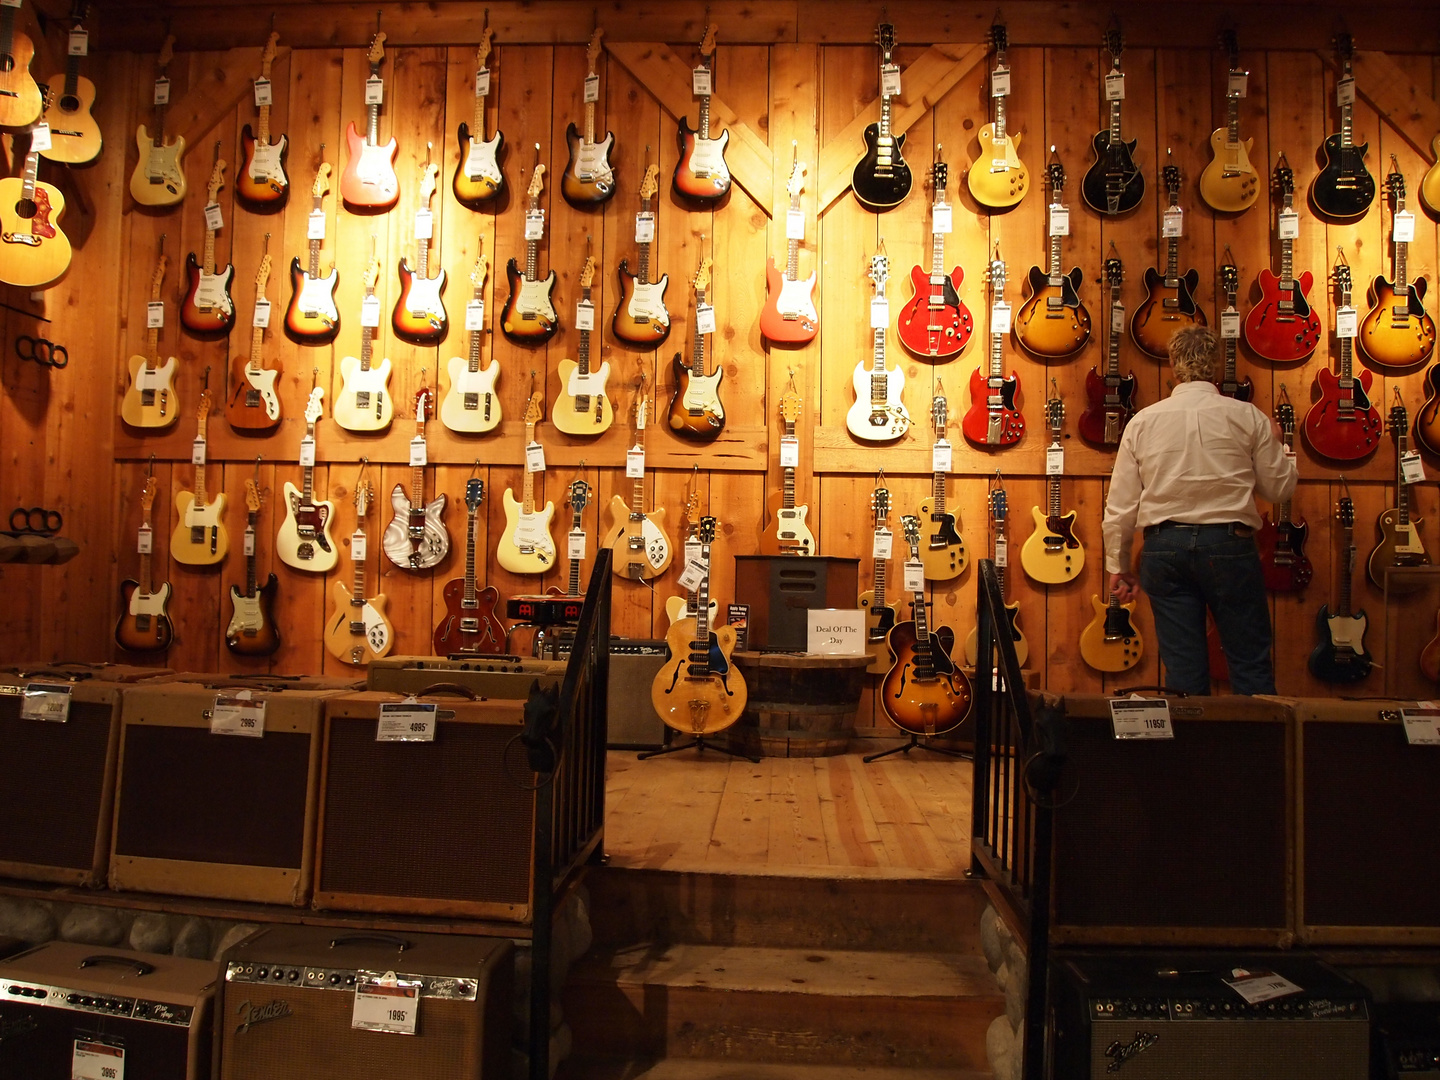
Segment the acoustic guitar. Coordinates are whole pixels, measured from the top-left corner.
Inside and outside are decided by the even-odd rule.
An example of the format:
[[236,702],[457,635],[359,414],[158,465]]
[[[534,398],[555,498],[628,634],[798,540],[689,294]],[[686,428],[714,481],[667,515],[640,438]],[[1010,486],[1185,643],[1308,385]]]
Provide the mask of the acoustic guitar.
[[1145,277],[1147,296],[1135,311],[1131,321],[1131,336],[1142,351],[1155,359],[1168,360],[1168,344],[1176,331],[1187,325],[1207,326],[1207,318],[1195,299],[1200,274],[1193,268],[1180,273],[1178,257],[1180,237],[1183,233],[1183,212],[1178,203],[1181,181],[1180,169],[1168,163],[1162,170],[1163,181],[1169,195],[1169,206],[1163,215],[1161,241],[1167,247],[1167,262],[1163,271],[1147,267]]
[[1333,684],[1352,684],[1365,680],[1372,670],[1373,660],[1365,645],[1364,639],[1368,621],[1364,609],[1352,609],[1352,581],[1354,573],[1355,548],[1353,539],[1354,519],[1353,501],[1347,494],[1338,500],[1337,517],[1344,534],[1344,543],[1341,549],[1342,567],[1338,601],[1333,611],[1329,605],[1322,605],[1317,613],[1316,622],[1317,643],[1308,660],[1309,671],[1316,679]]
[[593,257],[588,254],[580,275],[582,297],[577,309],[577,325],[579,332],[578,360],[563,359],[558,366],[560,388],[552,414],[551,420],[559,430],[572,435],[598,435],[609,428],[613,420],[613,408],[607,393],[610,365],[603,361],[596,370],[591,367],[591,335],[595,319],[595,310],[591,295],[596,266]]
[[655,238],[656,217],[652,207],[654,197],[658,190],[659,166],[652,163],[646,169],[639,191],[641,207],[635,218],[635,235],[638,251],[637,270],[630,274],[628,260],[622,259],[618,269],[620,296],[611,321],[612,331],[618,340],[642,349],[658,346],[667,339],[670,331],[670,317],[663,297],[668,286],[668,275],[661,275],[657,280],[651,281],[650,260],[651,246]]
[[136,133],[138,160],[129,183],[130,193],[137,204],[151,208],[175,205],[183,200],[188,190],[183,161],[186,145],[182,135],[167,141],[164,125],[170,92],[170,82],[166,74],[173,55],[174,35],[167,35],[159,54],[157,64],[160,73],[154,85],[154,135],[141,124]]
[[677,196],[693,202],[717,203],[728,194],[733,180],[724,156],[729,139],[728,129],[712,137],[710,127],[710,106],[714,76],[713,65],[717,27],[713,24],[707,24],[698,49],[701,59],[693,74],[692,84],[695,96],[699,99],[698,129],[689,128],[688,116],[680,117],[677,133],[679,156],[672,179],[672,187]]
[[186,254],[187,287],[180,308],[180,322],[185,329],[195,336],[208,339],[225,337],[234,325],[235,311],[231,288],[235,269],[229,264],[217,271],[215,244],[216,233],[221,226],[221,210],[218,199],[227,165],[219,156],[220,142],[216,142],[216,157],[207,186],[207,203],[204,209],[206,226],[202,260],[197,260],[193,251]]
[[887,638],[897,619],[896,605],[887,602],[886,592],[887,578],[886,568],[893,549],[893,532],[887,527],[891,504],[889,489],[879,485],[872,494],[871,510],[874,520],[873,555],[873,586],[859,595],[858,603],[865,615],[866,633],[866,649],[871,658],[866,672],[882,675],[888,671],[891,663]]
[[988,374],[983,366],[977,366],[970,376],[971,407],[962,419],[962,432],[970,442],[983,448],[1001,448],[1018,443],[1025,433],[1025,422],[1021,412],[1020,381],[1015,371],[1005,376],[1003,348],[1011,317],[1009,304],[1005,302],[1006,267],[997,250],[986,274],[992,293]]
[[543,510],[537,508],[534,486],[535,472],[544,469],[543,452],[536,438],[536,427],[541,418],[543,394],[539,391],[532,391],[524,413],[526,458],[523,486],[523,501],[517,502],[511,489],[507,487],[502,500],[506,523],[498,545],[497,558],[503,568],[517,574],[542,574],[555,565],[556,557],[554,542],[550,535],[550,524],[554,511],[554,501],[547,501]]
[[[677,435],[693,441],[710,441],[719,435],[725,424],[725,410],[719,396],[719,387],[724,375],[724,365],[717,363],[713,371],[707,374],[706,339],[713,336],[715,310],[707,302],[707,292],[711,283],[712,259],[705,257],[693,281],[696,300],[691,359],[686,363],[678,351],[672,359],[673,378],[675,387],[668,409],[667,419],[670,429]],[[710,329],[701,329],[707,316],[710,322]]]
[[272,572],[263,586],[258,585],[256,566],[257,525],[262,502],[261,495],[255,480],[247,479],[245,483],[247,522],[243,543],[246,561],[246,580],[243,592],[237,584],[230,587],[232,616],[227,628],[225,640],[230,651],[243,656],[269,656],[279,649],[281,640],[273,615],[273,608],[279,580]]
[[[1308,532],[1308,524],[1292,516],[1292,502],[1287,500],[1279,504],[1267,515],[1255,537],[1266,587],[1269,591],[1286,593],[1303,591],[1313,577],[1313,567],[1304,550]],[[1286,449],[1293,449],[1296,419],[1294,410],[1282,382],[1275,414]]]
[[353,590],[337,577],[332,588],[336,608],[325,624],[324,641],[327,653],[344,663],[361,666],[388,654],[394,642],[394,630],[385,613],[387,599],[384,594],[366,595],[367,538],[364,523],[374,494],[369,480],[357,481],[354,494],[357,522],[350,544],[353,569]]
[[315,499],[314,478],[316,425],[322,414],[323,387],[317,385],[311,391],[304,414],[307,432],[301,441],[299,456],[302,473],[302,485],[298,490],[292,482],[286,481],[283,488],[285,517],[277,533],[276,552],[281,561],[297,570],[324,573],[334,568],[338,561],[338,551],[331,534],[334,511],[334,503]]
[[1013,329],[1017,342],[1031,354],[1048,359],[1067,358],[1082,350],[1089,340],[1092,320],[1079,295],[1084,273],[1078,265],[1066,272],[1062,270],[1063,239],[1069,233],[1069,210],[1061,200],[1066,178],[1063,166],[1057,158],[1049,164],[1047,170],[1052,190],[1048,227],[1050,249],[1048,267],[1032,266],[1028,276],[1029,297],[1016,312]]
[[326,215],[322,204],[329,191],[330,163],[321,161],[312,186],[312,208],[306,221],[309,250],[308,269],[302,269],[299,256],[293,257],[290,268],[292,294],[285,316],[285,328],[288,335],[298,343],[317,345],[332,342],[340,330],[340,316],[335,300],[335,291],[338,284],[338,268],[333,265],[327,275],[321,277],[319,257],[326,230]]
[[178,521],[170,542],[171,557],[181,564],[198,566],[213,565],[223,561],[228,553],[229,537],[223,520],[229,496],[223,492],[217,492],[213,499],[207,498],[205,452],[211,400],[207,386],[202,392],[197,409],[197,432],[192,459],[195,469],[194,492],[181,490],[174,496]]
[[492,356],[490,364],[482,370],[481,365],[482,344],[485,333],[484,320],[484,286],[489,266],[483,254],[483,235],[478,242],[476,262],[471,274],[472,298],[467,306],[466,321],[469,328],[469,344],[467,356],[452,356],[447,363],[448,387],[440,406],[440,419],[447,428],[460,433],[479,434],[493,430],[502,419],[502,407],[495,386],[501,371],[500,362]]
[[538,276],[538,248],[544,233],[545,212],[540,204],[545,166],[537,162],[527,191],[528,203],[525,220],[526,262],[523,275],[514,257],[507,262],[508,296],[501,314],[501,328],[506,338],[516,344],[534,346],[544,344],[559,330],[559,322],[551,297],[556,281],[556,273],[553,267],[543,279]]
[[257,212],[273,212],[283,207],[288,199],[289,183],[284,167],[289,143],[283,133],[275,143],[270,142],[270,118],[273,89],[270,79],[279,33],[272,30],[261,56],[261,74],[255,85],[255,97],[258,116],[255,132],[245,123],[241,133],[241,163],[236,176],[235,195],[246,207]]
[[15,29],[15,20],[21,5],[17,2],[0,7],[0,126],[11,128],[24,128],[32,124],[41,116],[42,102],[40,90],[29,70],[34,54],[34,46],[28,35]]
[[44,105],[42,120],[50,128],[51,146],[40,154],[48,160],[69,164],[83,164],[94,160],[101,151],[103,143],[102,133],[92,111],[97,89],[91,80],[79,74],[81,61],[88,53],[88,35],[83,26],[84,5],[78,5],[70,30],[65,72],[51,77],[40,89]]
[[1309,303],[1308,295],[1313,283],[1313,274],[1306,269],[1296,276],[1294,269],[1294,247],[1299,231],[1299,215],[1294,209],[1294,175],[1282,152],[1273,173],[1272,186],[1282,201],[1276,219],[1276,231],[1281,250],[1280,271],[1278,278],[1266,265],[1257,275],[1262,298],[1246,315],[1243,327],[1245,340],[1252,352],[1273,363],[1288,363],[1305,359],[1313,353],[1322,335],[1321,321]]
[[256,300],[249,355],[237,354],[232,363],[231,382],[234,388],[227,399],[226,417],[232,429],[245,434],[255,434],[272,430],[279,424],[281,417],[280,401],[274,386],[282,371],[279,361],[272,367],[263,366],[264,329],[268,326],[270,306],[264,295],[272,264],[268,250],[269,236],[267,232],[265,243],[266,248],[255,281]]
[[1104,604],[1097,595],[1092,595],[1093,619],[1083,630],[1079,642],[1082,659],[1091,667],[1101,672],[1116,673],[1129,670],[1139,663],[1144,650],[1144,640],[1134,627],[1132,619],[1135,603],[1121,604],[1113,591]]
[[1408,370],[1428,359],[1435,350],[1436,325],[1422,304],[1428,285],[1425,277],[1407,278],[1407,256],[1409,243],[1414,236],[1415,216],[1406,209],[1405,181],[1392,154],[1392,170],[1387,178],[1387,188],[1395,206],[1393,218],[1394,281],[1387,281],[1382,274],[1373,279],[1370,290],[1372,306],[1360,324],[1358,342],[1373,366],[1392,372]]
[[627,456],[626,474],[633,481],[630,503],[618,494],[613,495],[608,508],[609,523],[600,543],[613,551],[612,572],[628,580],[647,581],[661,575],[669,565],[673,556],[673,548],[664,530],[665,508],[659,507],[647,512],[644,471],[644,455],[649,402],[644,393],[644,374],[637,381],[633,416],[634,442]]
[[434,229],[434,218],[429,206],[435,192],[439,166],[429,161],[430,147],[428,143],[426,160],[422,166],[419,200],[414,226],[417,254],[416,265],[412,268],[404,255],[399,262],[400,293],[392,313],[392,329],[398,338],[415,345],[439,345],[448,332],[448,318],[442,297],[447,279],[443,266],[437,265],[437,274],[429,276],[429,250]]
[[399,194],[398,180],[394,167],[399,145],[393,135],[386,144],[379,144],[379,111],[383,102],[384,82],[380,75],[380,68],[384,58],[385,33],[377,30],[367,54],[369,73],[365,86],[365,99],[367,115],[366,130],[362,138],[353,120],[349,122],[346,133],[348,160],[340,180],[341,198],[351,210],[376,213],[387,211],[396,204]]
[[1144,177],[1133,159],[1138,140],[1124,140],[1122,133],[1122,106],[1125,95],[1124,78],[1120,62],[1124,46],[1123,34],[1117,29],[1106,31],[1103,44],[1111,59],[1112,67],[1103,79],[1104,99],[1108,104],[1109,122],[1107,128],[1096,133],[1091,139],[1095,160],[1082,180],[1082,196],[1087,205],[1102,215],[1116,216],[1129,212],[1141,203],[1145,187]]
[[[799,279],[798,254],[803,235],[804,218],[799,197],[804,188],[805,165],[796,159],[786,188],[790,198],[790,207],[786,221],[787,257],[783,273],[776,265],[773,256],[767,260],[767,299],[759,320],[761,332],[771,343],[802,344],[813,339],[818,330],[818,313],[813,303],[818,271],[813,271],[807,279]],[[800,229],[792,228],[792,222],[799,222]]]
[[1020,203],[1028,189],[1029,173],[1017,155],[1022,136],[1018,133],[1011,134],[1007,129],[1007,100],[1011,87],[1010,71],[1006,58],[1008,39],[1006,25],[997,22],[990,28],[991,41],[996,53],[996,65],[991,74],[991,95],[994,105],[995,120],[982,126],[978,135],[979,152],[967,170],[967,183],[972,195],[981,205],[994,209],[1004,209]]
[[1221,289],[1226,298],[1226,306],[1220,315],[1221,340],[1223,355],[1222,374],[1218,385],[1222,395],[1245,402],[1253,401],[1254,387],[1251,377],[1247,374],[1242,380],[1238,374],[1238,343],[1241,333],[1240,317],[1236,305],[1239,283],[1239,271],[1227,246],[1225,250],[1226,261],[1220,268]]
[[492,46],[494,30],[488,26],[488,17],[477,48],[473,114],[471,123],[461,122],[456,130],[460,158],[451,184],[456,200],[469,209],[478,210],[497,197],[506,186],[501,161],[505,145],[504,136],[498,129],[487,140],[486,101],[491,89],[492,74],[487,65]]
[[895,134],[892,129],[891,96],[898,96],[900,71],[893,58],[896,41],[895,27],[886,21],[877,27],[876,40],[881,51],[880,66],[880,90],[881,112],[879,121],[868,125],[863,134],[867,150],[853,170],[851,185],[859,202],[868,210],[878,213],[897,207],[909,193],[912,185],[911,170],[903,155],[906,134]]
[[[1028,661],[1028,642],[1018,625],[1019,602],[1007,603],[1007,572],[1009,564],[1009,549],[1007,532],[1008,516],[1008,499],[1002,486],[991,489],[989,501],[991,522],[992,556],[1002,599],[1018,665],[1022,666]],[[965,661],[974,668],[979,662],[978,623],[968,634],[964,646]]]
[[[1404,475],[1405,460],[1411,453],[1408,442],[1409,421],[1399,388],[1394,387],[1394,403],[1389,412],[1388,425],[1396,446],[1395,481],[1395,504],[1381,512],[1375,526],[1379,538],[1367,561],[1367,576],[1378,589],[1387,590],[1385,569],[1426,566],[1431,562],[1419,535],[1420,518],[1411,516],[1409,484]],[[1420,585],[1396,580],[1389,583],[1389,595],[1405,595],[1420,589]]]
[[959,295],[964,270],[956,265],[947,276],[944,267],[944,239],[952,225],[952,208],[946,204],[945,191],[948,180],[948,165],[938,160],[931,169],[935,195],[932,210],[932,263],[929,272],[917,264],[911,271],[912,298],[902,309],[897,322],[897,334],[905,348],[920,359],[935,361],[956,357],[968,342],[973,331],[973,316]]
[[[389,358],[383,358],[378,366],[373,366],[373,341],[378,332],[379,306],[374,294],[380,268],[378,259],[373,256],[364,276],[365,299],[363,303],[360,334],[361,346],[359,359],[346,355],[341,362],[342,386],[335,403],[334,418],[337,424],[349,431],[366,432],[379,431],[388,427],[393,417],[393,399],[387,387],[392,366]],[[368,306],[371,314],[369,320],[364,316]]]
[[615,195],[617,181],[610,158],[615,136],[608,130],[603,139],[597,141],[595,116],[599,93],[599,79],[597,63],[602,51],[603,30],[597,27],[587,47],[588,72],[583,84],[585,118],[583,137],[573,122],[568,124],[566,135],[569,157],[566,167],[560,178],[560,190],[565,201],[578,209],[588,209],[602,204]]
[[164,652],[173,641],[173,626],[167,611],[171,588],[169,582],[162,582],[156,587],[152,581],[153,532],[150,515],[159,489],[154,475],[147,477],[141,495],[142,519],[137,544],[140,560],[138,579],[126,579],[121,585],[122,611],[113,635],[120,648],[130,652]]
[[945,581],[958,577],[968,565],[968,555],[964,540],[957,528],[957,516],[947,508],[947,478],[953,463],[953,449],[947,437],[948,407],[942,384],[932,403],[931,416],[935,437],[932,447],[932,486],[930,494],[919,503],[917,516],[923,529],[920,556],[926,580]]
[[1227,120],[1225,127],[1215,129],[1210,138],[1212,159],[1202,172],[1198,186],[1201,197],[1211,208],[1223,213],[1238,213],[1249,208],[1257,200],[1260,187],[1258,173],[1248,156],[1254,142],[1253,138],[1241,140],[1239,120],[1240,100],[1246,93],[1249,71],[1240,67],[1238,42],[1235,30],[1225,30],[1222,35],[1223,43],[1229,56],[1229,67],[1226,97]]
[[65,209],[65,199],[57,187],[38,181],[39,153],[32,144],[25,155],[22,176],[0,179],[0,281],[22,288],[37,288],[50,284],[65,274],[71,264],[72,248],[69,240],[57,222]]
[[1077,579],[1085,564],[1085,549],[1075,534],[1077,511],[1064,512],[1062,500],[1064,403],[1057,393],[1047,402],[1046,413],[1051,439],[1047,452],[1046,484],[1047,488],[1047,504],[1044,510],[1038,506],[1031,506],[1035,528],[1021,549],[1021,566],[1026,575],[1036,582],[1047,585],[1058,585]]
[[495,614],[500,592],[493,586],[478,587],[476,577],[476,536],[484,491],[484,481],[472,478],[466,484],[467,532],[465,575],[446,583],[443,590],[445,613],[433,634],[434,655],[445,656],[460,654],[504,654],[508,650],[506,629]]
[[1369,143],[1354,144],[1353,119],[1355,84],[1352,67],[1354,42],[1347,32],[1336,37],[1336,47],[1342,69],[1336,83],[1336,94],[1340,115],[1340,127],[1337,133],[1327,135],[1321,148],[1326,163],[1311,182],[1310,199],[1319,213],[1329,218],[1342,221],[1364,217],[1376,196],[1376,182],[1364,164]]
[[151,297],[147,310],[147,353],[132,355],[128,361],[129,384],[122,398],[121,417],[124,423],[134,428],[166,428],[178,419],[179,400],[173,385],[177,364],[175,356],[167,357],[162,364],[159,358],[159,333],[164,321],[164,304],[161,298],[161,289],[167,265],[167,258],[163,250],[164,235],[152,279]]
[[[888,442],[901,438],[909,429],[911,420],[903,400],[905,377],[902,364],[890,366],[886,357],[886,340],[888,328],[888,302],[885,295],[889,264],[886,255],[878,254],[871,258],[869,275],[874,291],[871,309],[873,349],[869,359],[858,361],[853,373],[853,385],[856,400],[846,414],[846,427],[854,437],[865,442]],[[881,311],[887,312],[883,324],[876,314]]]
[[1102,448],[1118,446],[1125,426],[1134,413],[1136,379],[1133,373],[1121,374],[1119,361],[1120,343],[1125,328],[1125,309],[1121,293],[1123,266],[1121,258],[1113,257],[1105,260],[1105,279],[1110,295],[1110,312],[1107,346],[1107,360],[1103,374],[1095,367],[1086,376],[1086,404],[1078,423],[1080,434],[1086,441]]
[[759,553],[763,555],[786,555],[807,556],[817,554],[816,540],[806,521],[809,506],[796,503],[796,473],[799,445],[796,435],[796,426],[804,399],[792,389],[782,396],[779,407],[784,433],[781,440],[782,490],[769,498],[770,524],[760,531]]
[[383,535],[382,546],[387,557],[401,569],[418,570],[430,569],[445,559],[450,549],[450,538],[442,519],[448,496],[442,492],[429,502],[425,502],[425,474],[428,458],[425,430],[428,417],[433,411],[433,392],[422,384],[415,401],[416,434],[410,444],[411,485],[408,494],[403,484],[396,484],[390,495],[394,515]]
[[[1353,336],[1338,336],[1340,362],[1338,375],[1327,367],[1317,371],[1316,379],[1319,395],[1306,414],[1303,430],[1307,442],[1317,454],[1335,461],[1354,461],[1366,457],[1379,446],[1382,422],[1379,412],[1370,402],[1373,373],[1362,369],[1358,376],[1353,374]],[[1341,328],[1340,317],[1347,314],[1353,326],[1356,311],[1351,305],[1352,280],[1350,267],[1342,261],[1334,267],[1334,276],[1341,300],[1337,314],[1337,334]]]

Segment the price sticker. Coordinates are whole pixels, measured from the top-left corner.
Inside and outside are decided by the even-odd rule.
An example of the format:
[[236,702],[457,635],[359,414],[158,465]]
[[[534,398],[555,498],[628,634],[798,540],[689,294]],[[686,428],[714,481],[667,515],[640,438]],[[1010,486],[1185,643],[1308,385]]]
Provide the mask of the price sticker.
[[358,563],[363,563],[367,555],[367,536],[362,532],[357,532],[351,536],[351,548],[352,560]]
[[203,467],[206,462],[206,439],[198,438],[193,441],[192,450],[191,464],[197,467]]
[[888,529],[882,528],[875,531],[873,540],[872,553],[873,558],[882,560],[891,558],[893,550],[893,533]]
[[301,439],[299,454],[299,464],[303,467],[313,467],[316,461],[315,442],[313,436],[307,435]]
[[466,304],[465,311],[464,328],[468,331],[484,331],[484,301],[480,299],[473,299]]
[[411,467],[425,467],[428,463],[428,453],[426,440],[420,436],[416,436],[409,442],[409,463]]
[[586,331],[593,331],[595,324],[595,311],[593,303],[587,300],[583,300],[577,303],[576,312],[576,329]]
[[74,1041],[71,1069],[71,1080],[124,1080],[125,1050],[121,1047],[81,1038]]
[[1400,455],[1400,467],[1402,479],[1405,484],[1412,484],[1424,482],[1426,477],[1419,451],[1411,449]]
[[372,294],[365,297],[362,302],[360,323],[362,327],[377,328],[380,324],[380,303],[378,298]]
[[799,468],[799,439],[794,436],[787,436],[781,438],[780,447],[780,467],[785,468]]
[[1006,537],[1004,535],[995,537],[993,545],[993,553],[995,566],[1002,569],[1008,567],[1008,545]]
[[529,241],[537,241],[543,239],[545,214],[544,210],[532,210],[526,212],[524,222],[524,240]]
[[889,97],[901,97],[901,74],[897,64],[882,65],[881,74],[881,95]]
[[1062,476],[1064,472],[1064,447],[1057,445],[1047,447],[1046,456],[1046,476]]
[[421,980],[399,979],[393,971],[380,974],[358,971],[351,1025],[352,1029],[412,1035],[416,1034],[420,1000]]
[[159,106],[168,104],[170,97],[170,79],[163,77],[156,80],[154,84],[153,100],[153,104]]
[[1280,975],[1270,971],[1251,971],[1241,968],[1236,968],[1232,970],[1232,977],[1222,980],[1249,1004],[1257,1004],[1303,991],[1301,987]]
[[924,589],[924,564],[918,561],[906,561],[903,565],[903,585],[904,591],[912,593],[922,593]]
[[1336,89],[1337,104],[1341,106],[1353,105],[1355,101],[1355,81],[1353,77],[1348,77],[1338,80]]
[[703,65],[692,70],[692,92],[694,96],[709,96],[712,92],[712,79],[710,70]]
[[490,70],[482,68],[476,71],[475,86],[475,92],[476,96],[484,97],[488,95],[490,88]]
[[252,320],[252,328],[266,329],[270,325],[271,307],[270,301],[265,298],[258,298],[255,304],[254,313]]
[[703,561],[703,544],[698,539],[690,538],[685,541],[684,548],[684,557],[686,562],[693,560],[699,560]]
[[525,451],[525,461],[526,471],[532,473],[546,471],[546,465],[543,446],[537,442],[527,444]]
[[1248,70],[1231,70],[1228,75],[1227,96],[1231,98],[1244,98],[1248,96]]
[[253,528],[247,527],[244,535],[243,546],[243,554],[248,557],[256,555],[256,548],[255,533]]
[[137,553],[144,555],[150,555],[153,551],[153,532],[151,528],[142,526],[138,531],[137,536]]
[[706,304],[697,306],[696,313],[696,331],[701,334],[714,334],[716,330],[716,320],[714,306]]
[[1111,306],[1110,329],[1112,334],[1119,335],[1124,333],[1125,325],[1125,310],[1123,304],[1117,302]]
[[61,723],[67,722],[71,698],[71,687],[67,684],[28,683],[25,687],[21,707],[21,719]]
[[376,741],[417,742],[434,742],[438,707],[435,703],[421,703],[412,699],[401,702],[381,703],[378,720]]
[[1065,237],[1070,234],[1069,212],[1068,207],[1052,204],[1049,208],[1049,235]]
[[210,729],[212,734],[260,738],[264,733],[266,701],[252,699],[250,690],[242,690],[232,696],[217,693],[211,710]]
[[149,301],[146,307],[146,329],[154,329],[163,328],[164,324],[165,305],[163,301]]
[[932,208],[932,235],[947,235],[953,231],[953,213],[951,205],[943,203],[937,203]]
[[1002,301],[992,304],[991,334],[1004,334],[1009,332],[1011,328],[1011,306],[1007,303]]
[[383,104],[383,80],[378,76],[372,76],[366,79],[364,97],[364,102],[367,106]]
[[786,221],[786,240],[803,241],[805,233],[805,215],[803,210],[797,209],[787,210]]
[[686,566],[679,579],[678,583],[680,587],[688,591],[696,591],[705,580],[707,573],[707,565],[700,559],[687,559]]
[[573,530],[568,535],[568,558],[573,561],[583,561],[586,557],[586,533],[582,530]]
[[88,32],[82,29],[73,29],[68,33],[67,56],[88,56]]
[[433,227],[434,223],[433,214],[428,208],[422,208],[416,211],[415,220],[415,239],[420,240],[429,240],[433,235]]
[[1173,207],[1166,210],[1162,217],[1162,238],[1178,238],[1183,236],[1183,208]]
[[52,146],[51,130],[47,122],[40,122],[32,129],[31,138],[31,150],[38,153],[50,150]]
[[643,448],[636,446],[627,451],[625,473],[626,477],[632,479],[643,479],[645,468],[645,452]]
[[1413,242],[1415,233],[1415,218],[1412,212],[1406,211],[1401,211],[1394,214],[1393,233],[1394,242]]
[[1171,726],[1168,700],[1161,698],[1145,698],[1135,695],[1129,698],[1110,699],[1113,735],[1117,739],[1173,739],[1174,733]]
[[887,329],[889,322],[889,315],[888,298],[881,296],[876,296],[871,298],[870,307],[870,328],[875,329]]
[[1123,73],[1113,71],[1105,76],[1104,83],[1105,100],[1110,102],[1125,100],[1125,82]]
[[588,104],[598,102],[599,98],[599,76],[598,75],[589,75],[584,79],[583,98],[583,102]]
[[254,92],[254,100],[256,107],[265,107],[273,105],[273,87],[270,79],[258,78],[253,82]]
[[655,240],[655,215],[650,212],[643,212],[636,215],[635,224],[635,242],[641,244],[650,243]]
[[992,73],[992,84],[991,95],[996,98],[1008,96],[1011,91],[1011,74],[1009,68],[996,68]]
[[951,470],[953,461],[953,449],[950,443],[945,440],[934,442],[932,449],[932,473],[947,473]]
[[323,210],[315,209],[310,212],[307,218],[307,240],[324,240],[326,232],[326,216]]
[[1356,338],[1358,330],[1357,310],[1350,306],[1342,306],[1336,310],[1336,332],[1337,338]]
[[1440,709],[1434,702],[1422,701],[1417,703],[1417,707],[1401,709],[1401,717],[1408,745],[1423,745],[1440,746]]
[[1232,308],[1221,312],[1220,321],[1221,338],[1228,340],[1238,340],[1241,335],[1241,322],[1238,310]]
[[1282,240],[1293,240],[1299,237],[1299,213],[1293,210],[1282,210],[1279,214],[1277,220],[1277,230],[1278,238]]

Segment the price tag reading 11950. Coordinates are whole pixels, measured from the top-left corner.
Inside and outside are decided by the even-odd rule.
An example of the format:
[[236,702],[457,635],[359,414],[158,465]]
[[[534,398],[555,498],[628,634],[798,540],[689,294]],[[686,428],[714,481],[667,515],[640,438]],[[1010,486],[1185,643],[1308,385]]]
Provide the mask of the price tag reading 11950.
[[1168,701],[1162,698],[1144,698],[1134,697],[1114,699],[1109,701],[1114,736],[1117,740],[1130,739],[1174,739],[1174,732],[1171,726]]
[[381,703],[378,720],[377,741],[424,742],[433,742],[435,737],[437,705],[433,703],[423,703],[415,701]]

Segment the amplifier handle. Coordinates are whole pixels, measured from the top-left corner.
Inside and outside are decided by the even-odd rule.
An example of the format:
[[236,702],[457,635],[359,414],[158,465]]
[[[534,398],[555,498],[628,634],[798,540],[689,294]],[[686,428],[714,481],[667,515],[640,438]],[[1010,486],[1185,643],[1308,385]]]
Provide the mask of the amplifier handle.
[[392,935],[377,933],[358,933],[340,936],[331,940],[330,945],[332,949],[337,947],[367,943],[391,946],[402,952],[412,947],[412,943],[406,939]]
[[148,975],[154,972],[154,966],[146,962],[131,957],[109,954],[97,954],[85,958],[80,961],[78,966],[82,969],[101,964],[121,966],[134,969],[137,975],[142,976]]
[[453,694],[471,701],[479,700],[477,694],[471,689],[458,683],[450,682],[440,682],[431,684],[420,691],[417,696],[432,696],[442,694]]
[[1183,698],[1189,696],[1186,692],[1163,685],[1158,684],[1119,688],[1114,691],[1114,695],[1121,696],[1142,691],[1152,691],[1167,695],[1171,695]]

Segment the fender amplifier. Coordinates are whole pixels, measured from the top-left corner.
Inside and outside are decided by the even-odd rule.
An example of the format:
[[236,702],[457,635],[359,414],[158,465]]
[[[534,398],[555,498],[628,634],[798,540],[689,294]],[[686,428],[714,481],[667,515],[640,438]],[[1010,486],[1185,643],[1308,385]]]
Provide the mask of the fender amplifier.
[[[1316,960],[1287,953],[1257,954],[1215,953],[1193,954],[1113,952],[1106,954],[1059,955],[1055,961],[1055,1076],[1071,1080],[1098,1080],[1115,1075],[1128,1080],[1370,1080],[1370,1005],[1363,987]],[[1250,972],[1253,987],[1286,979],[1299,990],[1252,1004],[1225,980],[1235,978],[1235,968]]]
[[532,684],[538,678],[543,686],[558,685],[565,675],[566,662],[512,657],[474,657],[455,659],[427,656],[390,656],[372,661],[369,666],[367,690],[406,694],[418,693],[435,684],[443,682],[461,685],[480,696],[520,700],[527,697]]
[[753,651],[806,651],[808,647],[807,611],[814,609],[834,608],[853,609],[858,603],[859,560],[854,558],[748,555],[735,557],[735,602],[750,606],[746,649]]
[[[225,954],[218,1072],[222,1080],[351,1080],[361,1077],[472,1080],[509,1080],[514,950],[509,940],[455,935],[348,933],[332,929],[278,926],[260,930]],[[400,986],[418,984],[418,1004],[412,1035],[355,1027],[360,1000],[356,990],[391,972]]]
[[127,1080],[207,1080],[212,1074],[212,1010],[220,979],[217,963],[53,941],[0,962],[0,1076],[17,1080],[69,1080],[73,1077],[123,1077]]

